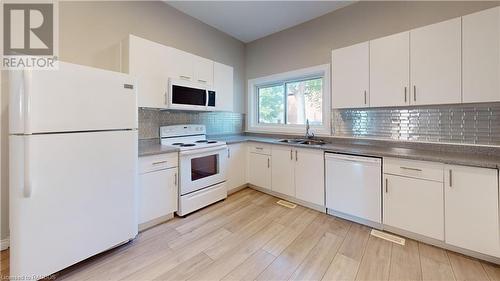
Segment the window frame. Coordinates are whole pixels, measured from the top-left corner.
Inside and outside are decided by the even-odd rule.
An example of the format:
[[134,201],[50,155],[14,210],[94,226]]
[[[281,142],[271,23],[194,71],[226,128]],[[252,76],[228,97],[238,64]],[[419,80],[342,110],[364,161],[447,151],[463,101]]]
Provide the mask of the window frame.
[[[285,133],[301,135],[305,133],[305,125],[290,124],[286,124],[287,112],[287,106],[286,83],[297,82],[318,78],[323,78],[322,111],[322,125],[311,125],[311,130],[314,134],[326,136],[331,135],[331,127],[330,123],[331,109],[330,96],[331,98],[330,81],[330,64],[320,65],[296,70],[248,80],[247,127],[247,132],[268,133]],[[284,112],[285,116],[284,124],[277,124],[259,123],[259,96],[258,89],[263,87],[283,84],[284,90],[285,105]]]

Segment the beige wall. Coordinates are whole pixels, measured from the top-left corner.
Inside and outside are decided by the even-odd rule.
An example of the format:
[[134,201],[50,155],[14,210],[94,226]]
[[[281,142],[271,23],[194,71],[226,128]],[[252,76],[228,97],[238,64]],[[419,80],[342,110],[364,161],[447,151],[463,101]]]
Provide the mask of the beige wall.
[[60,21],[60,56],[61,60],[118,71],[120,67],[120,55],[119,44],[128,34],[132,34],[205,57],[234,67],[235,82],[234,87],[234,111],[239,112],[244,112],[244,54],[245,48],[243,43],[167,5],[161,1],[111,1],[107,2],[99,1],[88,1],[86,2],[61,2],[59,7]]
[[[88,2],[61,2],[59,7],[60,59],[64,61],[118,71],[120,67],[120,59],[119,44],[129,33],[202,56],[234,67],[235,82],[234,87],[234,109],[238,112],[244,112],[244,55],[245,47],[243,43],[195,19],[180,12],[160,1],[142,1],[138,2],[122,1],[102,2],[90,1]],[[1,164],[0,180],[1,184],[0,205],[0,240],[8,237],[8,114],[8,100],[6,91],[2,91],[0,106],[1,122],[0,148]]]
[[330,63],[331,55],[331,50],[376,38],[449,19],[494,6],[499,5],[500,2],[479,2],[475,1],[465,2],[455,2],[447,1],[443,2],[421,1],[390,1],[386,2],[372,1],[356,3],[305,23],[252,42],[246,45],[246,78],[250,79],[315,65]]

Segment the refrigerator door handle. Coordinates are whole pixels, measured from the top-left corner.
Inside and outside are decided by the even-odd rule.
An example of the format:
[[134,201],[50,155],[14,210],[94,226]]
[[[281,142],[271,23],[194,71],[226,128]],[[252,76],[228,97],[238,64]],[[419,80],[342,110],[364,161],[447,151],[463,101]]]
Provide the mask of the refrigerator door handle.
[[24,126],[24,134],[29,134],[31,133],[30,122],[31,94],[30,96],[31,89],[30,88],[32,78],[31,75],[32,74],[30,70],[24,70],[23,73],[23,85],[22,106],[23,113],[22,115]]
[[29,139],[28,137],[24,137],[24,171],[23,194],[25,198],[27,198],[31,197],[32,192],[32,188],[30,174],[30,163],[29,159],[30,159]]

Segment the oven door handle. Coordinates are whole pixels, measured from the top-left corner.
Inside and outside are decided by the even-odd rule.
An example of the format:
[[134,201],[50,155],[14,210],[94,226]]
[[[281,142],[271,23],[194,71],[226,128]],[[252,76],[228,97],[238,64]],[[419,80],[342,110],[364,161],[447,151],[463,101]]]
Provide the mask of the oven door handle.
[[222,146],[213,147],[202,149],[196,149],[192,150],[182,151],[180,153],[181,156],[185,156],[199,154],[203,154],[208,152],[219,151],[225,151],[227,148],[226,144]]

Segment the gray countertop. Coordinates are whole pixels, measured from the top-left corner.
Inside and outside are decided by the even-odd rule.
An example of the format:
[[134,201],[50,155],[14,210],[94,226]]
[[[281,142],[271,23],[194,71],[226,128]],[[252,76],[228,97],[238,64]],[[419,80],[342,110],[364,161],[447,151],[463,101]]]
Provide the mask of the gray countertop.
[[[463,165],[488,168],[500,168],[500,156],[498,148],[485,148],[469,146],[435,144],[437,145],[427,145],[424,150],[421,145],[407,142],[399,146],[396,143],[375,141],[365,141],[362,143],[355,143],[355,141],[343,140],[333,138],[326,141],[331,142],[321,146],[316,146],[282,143],[277,141],[282,138],[274,136],[236,135],[226,135],[224,136],[211,136],[210,139],[224,141],[228,144],[232,144],[246,142],[258,142],[262,143],[286,145],[296,147],[315,149],[320,149],[327,152],[351,154],[380,157],[395,157],[416,160],[439,162],[449,164]],[[159,139],[139,140],[139,156],[145,156],[180,151],[176,147],[161,145]]]
[[447,164],[451,164],[490,168],[500,168],[500,155],[488,153],[477,153],[477,151],[471,151],[470,146],[462,146],[452,145],[454,150],[446,151],[441,148],[434,150],[404,147],[388,146],[381,146],[379,142],[373,141],[378,145],[369,144],[369,142],[365,144],[358,144],[346,143],[346,141],[339,141],[338,143],[334,140],[327,144],[319,146],[292,144],[278,142],[280,138],[245,135],[231,135],[229,136],[221,136],[211,137],[211,139],[225,141],[229,144],[239,143],[248,141],[272,144],[286,145],[303,148],[320,149],[328,152],[352,154],[379,157],[395,157],[416,160],[439,162]]
[[179,148],[172,146],[165,145],[161,145],[159,139],[148,139],[146,140],[139,140],[139,142],[138,153],[139,157],[166,153],[177,152],[179,151]]

